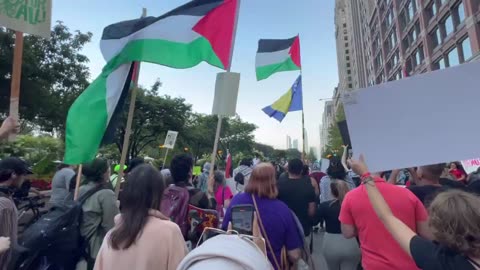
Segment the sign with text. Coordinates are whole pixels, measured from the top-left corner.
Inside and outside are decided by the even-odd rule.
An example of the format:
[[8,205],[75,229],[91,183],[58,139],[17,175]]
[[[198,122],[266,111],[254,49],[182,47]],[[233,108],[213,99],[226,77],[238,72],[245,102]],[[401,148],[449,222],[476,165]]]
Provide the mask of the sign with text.
[[480,166],[480,158],[476,158],[476,159],[465,160],[461,162],[464,169],[467,174],[470,174],[477,171]]
[[399,80],[381,84],[351,92],[343,100],[347,122],[355,158],[361,154],[365,155],[367,165],[372,172],[378,172],[448,162],[454,160],[465,160],[478,157],[479,151],[474,143],[464,143],[477,141],[480,130],[480,125],[475,125],[478,121],[478,102],[480,98],[480,92],[477,87],[480,83],[480,62],[474,62],[418,75]]
[[0,25],[18,31],[34,35],[38,35],[45,38],[50,38],[51,20],[52,0],[0,0]]
[[166,136],[164,144],[164,148],[173,149],[175,145],[176,140],[178,135],[178,132],[174,131],[168,131],[167,135]]

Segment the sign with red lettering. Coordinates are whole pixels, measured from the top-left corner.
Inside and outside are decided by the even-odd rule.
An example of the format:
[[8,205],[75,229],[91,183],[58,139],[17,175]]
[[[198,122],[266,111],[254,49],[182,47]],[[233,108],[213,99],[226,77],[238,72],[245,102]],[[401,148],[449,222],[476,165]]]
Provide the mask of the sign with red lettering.
[[467,174],[473,173],[473,172],[477,171],[478,168],[480,168],[480,158],[476,158],[476,159],[465,160],[461,162],[464,169]]

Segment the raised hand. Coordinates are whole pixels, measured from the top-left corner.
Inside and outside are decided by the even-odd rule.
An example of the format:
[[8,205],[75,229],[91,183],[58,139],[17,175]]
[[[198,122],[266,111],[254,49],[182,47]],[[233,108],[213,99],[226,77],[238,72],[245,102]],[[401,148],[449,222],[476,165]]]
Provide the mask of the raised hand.
[[356,160],[352,159],[348,160],[348,163],[350,167],[356,174],[361,176],[369,172],[368,168],[365,162],[365,160],[363,154],[361,154],[359,160]]

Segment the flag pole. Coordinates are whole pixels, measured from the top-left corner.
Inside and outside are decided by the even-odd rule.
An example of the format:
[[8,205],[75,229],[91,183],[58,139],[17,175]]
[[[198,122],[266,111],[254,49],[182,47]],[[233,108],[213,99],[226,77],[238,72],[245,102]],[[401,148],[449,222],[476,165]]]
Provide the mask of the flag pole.
[[[24,37],[23,32],[19,31],[15,31],[15,43],[13,59],[13,63],[11,81],[11,89],[10,102],[9,115],[18,121],[19,118],[19,104],[20,92],[21,76],[23,55],[23,51]],[[16,137],[15,133],[9,134],[9,141],[14,141]]]
[[167,158],[169,150],[169,148],[166,148],[166,150],[163,162],[161,169],[163,170],[165,167],[165,165]]
[[[135,79],[133,80],[131,97],[127,120],[124,137],[122,150],[120,164],[120,169],[118,173],[118,177],[116,182],[115,191],[116,198],[118,199],[121,183],[124,176],[124,168],[128,152],[129,142],[130,138],[133,119],[135,108],[136,98],[138,90],[138,82],[140,70],[140,62],[135,62],[134,64],[135,68],[134,69]],[[146,17],[147,12],[146,8],[143,8],[141,18]]]
[[[305,143],[305,129],[304,112],[304,108],[303,95],[304,97],[303,88],[303,81],[302,68],[300,68],[300,74],[302,82],[302,159],[305,164],[306,160]],[[301,59],[301,49],[300,52],[300,62],[302,62]],[[298,34],[299,38],[300,40],[300,34]],[[299,48],[300,46],[300,41],[299,43]]]
[[[220,136],[221,126],[222,126],[223,116],[219,115],[218,114],[218,119],[216,133],[213,150],[212,153],[211,162],[211,166],[209,174],[208,185],[208,192],[209,194],[213,194],[214,192],[213,188],[214,184],[213,176],[214,172],[214,169],[216,158],[218,148],[218,144]],[[226,72],[230,72],[231,70],[232,61],[235,43],[237,28],[239,14],[240,4],[241,0],[237,0],[237,4],[234,22],[234,27],[232,35],[232,42],[228,67]]]
[[78,172],[77,173],[75,189],[74,194],[74,200],[77,201],[78,199],[80,183],[82,174],[83,165],[81,163],[78,168]]

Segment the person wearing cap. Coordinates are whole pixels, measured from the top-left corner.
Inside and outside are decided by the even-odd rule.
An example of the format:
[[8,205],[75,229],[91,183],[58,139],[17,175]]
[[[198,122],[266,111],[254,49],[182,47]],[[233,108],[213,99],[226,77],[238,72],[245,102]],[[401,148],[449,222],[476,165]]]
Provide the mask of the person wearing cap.
[[[31,171],[26,163],[19,158],[9,157],[0,161],[0,233],[0,237],[9,237],[12,246],[15,246],[17,242],[17,230],[18,226],[17,217],[17,209],[11,197],[16,188],[19,188],[22,184],[26,175],[31,174]],[[1,254],[0,255],[0,270],[6,270],[12,255],[12,250],[10,249]]]
[[[117,182],[118,178],[118,175],[121,167],[120,164],[117,164],[114,168],[114,173],[110,178],[110,182],[112,185],[113,189],[117,188],[116,187]],[[124,172],[126,172],[128,168],[125,164],[124,167]],[[121,183],[124,182],[124,177],[122,177]]]
[[62,163],[57,166],[58,169],[53,178],[51,184],[52,188],[51,193],[49,204],[52,206],[61,206],[68,198],[72,198],[69,196],[70,192],[70,183],[76,174],[74,170],[74,166],[69,165]]

